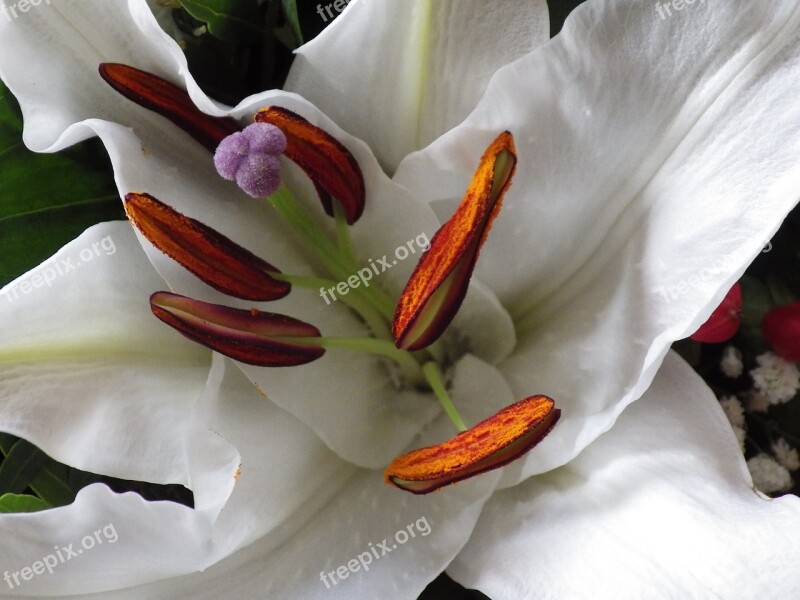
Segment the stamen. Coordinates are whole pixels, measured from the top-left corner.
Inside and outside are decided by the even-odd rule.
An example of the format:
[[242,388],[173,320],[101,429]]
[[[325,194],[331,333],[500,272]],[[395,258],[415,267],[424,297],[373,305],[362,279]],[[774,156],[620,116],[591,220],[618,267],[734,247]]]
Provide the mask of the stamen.
[[398,301],[393,320],[393,334],[398,347],[409,350],[419,350],[436,341],[451,323],[463,301],[482,245],[487,237],[493,220],[499,212],[504,194],[510,185],[515,170],[516,156],[512,135],[507,131],[500,134],[486,150],[464,198],[452,218],[442,226],[433,238],[429,250],[424,253]]
[[444,443],[415,450],[395,459],[384,472],[385,482],[415,494],[425,494],[443,487],[503,466],[522,456],[542,440],[552,429],[560,416],[560,409],[555,409],[553,399],[541,395],[530,397],[504,408],[496,414]]
[[[399,366],[408,383],[421,385],[425,380],[419,364],[410,353],[398,349],[388,340],[369,338],[329,337],[322,336],[309,339],[308,343],[324,348],[337,348],[358,351],[388,358]],[[303,343],[307,340],[297,339],[295,343]]]
[[348,225],[352,225],[360,218],[365,206],[365,185],[359,165],[348,149],[335,138],[322,129],[314,125],[299,115],[281,107],[273,106],[260,110],[255,116],[255,122],[268,123],[279,127],[287,137],[286,156],[302,168],[314,184],[325,211],[330,217],[334,215],[332,199],[336,199],[343,207]]
[[[445,387],[440,367],[429,358],[444,355],[435,343],[453,319],[464,298],[478,256],[514,174],[516,157],[512,134],[503,131],[486,150],[466,194],[455,214],[436,234],[420,260],[396,307],[378,287],[362,287],[342,300],[362,316],[377,338],[323,337],[317,327],[285,315],[207,303],[169,292],[156,292],[149,300],[155,316],[192,340],[233,359],[252,365],[275,367],[304,365],[323,356],[328,348],[354,350],[382,356],[397,364],[409,382],[419,385],[427,383],[460,433],[447,442],[410,452],[395,459],[384,473],[387,483],[415,494],[424,494],[509,463],[529,451],[553,428],[561,413],[547,396],[532,396],[467,429]],[[213,117],[197,109],[186,91],[155,75],[122,64],[102,63],[99,74],[118,92],[140,105],[168,118],[213,152],[217,171],[253,197],[266,197],[311,248],[332,277],[345,281],[359,270],[347,227],[359,219],[365,207],[365,183],[358,163],[347,148],[327,132],[283,107],[268,107],[255,114],[256,123],[243,130],[233,119]],[[146,193],[127,193],[124,206],[131,221],[152,244],[220,292],[251,301],[265,301],[284,297],[294,284],[323,292],[336,285],[332,279],[286,275],[213,229],[178,212]],[[281,186],[279,155],[283,153],[304,170],[314,184],[326,213],[335,218],[336,243],[303,211],[286,188]],[[394,316],[390,342],[386,324]],[[429,349],[413,356],[411,350]]]
[[99,74],[111,87],[130,100],[167,118],[212,152],[224,138],[242,129],[232,118],[214,117],[199,110],[186,91],[156,75],[123,64],[113,63],[102,63],[99,67]]
[[235,360],[256,366],[281,367],[303,365],[319,358],[326,352],[322,347],[313,345],[313,339],[320,336],[319,330],[312,325],[287,316],[260,311],[256,309],[244,310],[204,302],[168,292],[155,292],[150,299],[151,309],[154,315],[190,339]]
[[[285,185],[282,185],[276,193],[269,197],[269,201],[280,215],[298,234],[298,239],[305,243],[327,270],[329,275],[342,282],[357,272],[362,266],[343,254],[340,250],[327,236],[318,225],[303,209]],[[356,288],[353,293],[363,296],[382,315],[389,321],[393,312],[393,302],[378,286]]]
[[214,288],[234,297],[256,301],[266,301],[278,299],[287,295],[291,288],[289,283],[272,278],[272,274],[281,272],[276,268],[215,230],[194,219],[185,216],[148,194],[130,193],[125,196],[125,209],[130,219],[143,235],[157,248]]

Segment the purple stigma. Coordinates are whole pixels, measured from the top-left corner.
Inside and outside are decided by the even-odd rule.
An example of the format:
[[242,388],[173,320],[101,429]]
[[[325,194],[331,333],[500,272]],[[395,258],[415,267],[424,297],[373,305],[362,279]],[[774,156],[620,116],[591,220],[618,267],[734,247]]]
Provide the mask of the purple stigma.
[[225,179],[234,181],[251,197],[258,198],[273,195],[281,184],[279,155],[286,149],[286,137],[278,127],[267,123],[254,123],[244,129],[225,138],[218,146],[214,156],[214,163],[219,174]]

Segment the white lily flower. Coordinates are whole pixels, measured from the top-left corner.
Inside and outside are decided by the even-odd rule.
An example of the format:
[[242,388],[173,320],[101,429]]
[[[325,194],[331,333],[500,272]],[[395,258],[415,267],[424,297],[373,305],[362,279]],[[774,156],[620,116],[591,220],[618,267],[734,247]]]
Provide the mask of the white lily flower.
[[[0,430],[10,428],[68,464],[121,477],[184,483],[195,491],[196,509],[113,494],[101,485],[86,488],[72,505],[40,514],[3,516],[3,564],[25,566],[112,523],[119,540],[60,564],[53,574],[25,580],[12,595],[77,595],[106,590],[104,598],[179,597],[414,598],[442,568],[499,599],[593,595],[598,580],[617,596],[730,596],[769,585],[790,597],[799,590],[790,566],[798,552],[787,535],[800,516],[796,499],[767,502],[747,490],[752,484],[717,401],[680,360],[671,357],[651,391],[606,435],[624,408],[648,389],[672,342],[692,332],[705,320],[796,202],[800,166],[797,138],[800,115],[792,100],[793,84],[800,76],[797,0],[731,8],[705,3],[661,21],[642,3],[612,0],[582,6],[556,40],[499,70],[467,120],[428,147],[401,161],[394,179],[386,178],[369,148],[297,95],[273,90],[245,100],[229,113],[243,121],[267,103],[288,107],[334,135],[354,154],[366,178],[367,207],[351,233],[362,260],[386,254],[422,233],[432,234],[460,196],[485,145],[502,129],[514,132],[520,158],[517,175],[483,251],[465,304],[453,325],[464,342],[450,389],[462,414],[472,423],[525,395],[542,391],[557,399],[564,417],[535,451],[502,472],[487,473],[434,496],[412,497],[382,484],[375,470],[412,443],[440,441],[448,425],[428,393],[396,389],[377,361],[334,351],[303,367],[275,370],[239,365],[215,355],[205,387],[199,373],[208,358],[175,335],[159,349],[185,363],[183,384],[149,365],[126,364],[146,396],[145,380],[164,386],[160,416],[132,406],[145,457],[130,453],[130,436],[118,430],[124,399],[91,391],[94,419],[73,418],[60,436],[30,419],[13,420],[29,386],[40,396],[36,415],[59,405],[51,391],[69,374],[41,350],[48,346],[40,333],[35,353],[19,346],[32,324],[49,323],[45,306],[62,306],[65,347],[80,343],[87,303],[98,303],[98,322],[121,306],[155,347],[171,333],[129,303],[144,302],[159,277],[128,278],[149,268],[127,225],[98,226],[63,250],[66,254],[112,234],[122,251],[88,267],[95,288],[75,276],[60,278],[37,311],[2,319],[14,336],[0,344],[1,367],[16,378],[0,379]],[[121,192],[146,191],[223,233],[292,274],[310,272],[288,233],[267,211],[213,174],[210,154],[162,118],[123,101],[95,74],[99,62],[125,62],[185,85],[200,109],[219,115],[228,113],[198,90],[176,45],[159,30],[144,0],[130,0],[121,12],[97,0],[46,6],[0,26],[0,73],[22,104],[27,145],[53,152],[97,134],[109,150]],[[346,311],[301,292],[267,306],[339,334],[363,334],[363,326]],[[144,242],[149,261],[171,289],[213,302],[224,298]],[[649,569],[645,580],[600,569],[580,587],[583,565],[612,558]],[[336,23],[340,35],[363,26],[355,1]],[[398,263],[380,282],[398,293],[412,266]],[[726,534],[747,515],[749,546]],[[93,295],[108,285],[121,288],[127,299]],[[313,193],[294,171],[287,172],[288,186]],[[704,542],[688,554],[678,543],[691,535]],[[667,514],[670,522],[645,528],[655,516]],[[775,549],[777,569],[762,568]],[[585,522],[598,525],[587,543]],[[675,529],[671,520],[685,517],[685,529]],[[90,431],[90,444],[76,443]]]

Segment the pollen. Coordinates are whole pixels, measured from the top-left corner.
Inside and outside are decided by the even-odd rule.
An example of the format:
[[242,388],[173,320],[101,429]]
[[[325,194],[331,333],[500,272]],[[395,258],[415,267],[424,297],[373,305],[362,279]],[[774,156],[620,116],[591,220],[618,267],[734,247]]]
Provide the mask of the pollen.
[[546,396],[539,395],[529,397],[509,406],[444,443],[415,450],[396,458],[385,471],[384,476],[387,483],[416,494],[423,494],[505,465],[529,451],[551,431],[560,416],[560,410],[555,408],[554,400]]

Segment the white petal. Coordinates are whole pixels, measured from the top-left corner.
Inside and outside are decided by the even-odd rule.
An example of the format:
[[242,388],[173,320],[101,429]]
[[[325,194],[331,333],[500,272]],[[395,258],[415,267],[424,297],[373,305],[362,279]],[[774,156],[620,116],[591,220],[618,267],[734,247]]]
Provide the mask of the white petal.
[[[0,518],[0,528],[6,541],[1,559],[13,572],[53,553],[59,560],[53,574],[24,582],[17,590],[29,594],[80,594],[124,587],[116,592],[105,592],[104,599],[168,598],[189,594],[198,598],[269,596],[300,598],[332,598],[415,597],[452,560],[468,538],[483,505],[499,478],[493,473],[426,497],[415,497],[385,485],[379,471],[355,471],[323,448],[311,431],[261,397],[237,369],[223,369],[224,361],[217,360],[193,423],[199,441],[190,445],[197,510],[191,510],[169,503],[146,503],[132,493],[118,497],[99,484],[83,491],[72,506],[32,515],[9,515]],[[464,417],[472,421],[509,402],[507,389],[498,397],[492,396],[503,380],[499,373],[473,359],[464,359],[454,385]],[[328,589],[319,574],[370,559],[369,570],[347,571],[347,580],[328,578]],[[432,443],[452,434],[452,426],[441,417],[421,442]],[[72,543],[81,554],[62,562],[53,546],[63,548]],[[237,453],[241,452],[241,473],[231,495]],[[253,539],[255,543],[214,566],[208,566]],[[87,535],[100,540],[95,549],[82,545]],[[204,572],[174,577],[207,567]],[[392,557],[384,556],[383,541]]]
[[[800,186],[800,108],[793,95],[800,81],[800,41],[795,34],[800,18],[796,0],[783,0],[769,5],[743,4],[733,14],[728,4],[696,3],[662,21],[652,4],[618,0],[585,4],[575,11],[562,33],[550,43],[498,72],[475,112],[462,125],[426,149],[409,157],[394,178],[441,208],[459,200],[487,143],[504,128],[514,133],[519,157],[517,173],[477,265],[476,276],[492,288],[514,319],[520,341],[514,356],[502,365],[517,395],[541,392],[553,396],[565,411],[558,427],[527,461],[521,477],[562,465],[612,424],[619,412],[646,389],[670,343],[691,333],[704,321],[796,203]],[[415,182],[431,169],[440,169],[437,186]]]
[[[63,131],[74,123],[93,117],[102,117],[114,110],[117,103],[113,95],[97,93],[104,85],[97,71],[100,62],[123,62],[132,55],[137,56],[137,67],[160,74],[169,73],[178,68],[186,69],[186,61],[176,43],[160,29],[145,0],[130,0],[112,11],[102,9],[108,6],[96,0],[62,1],[57,3],[35,7],[19,18],[0,19],[0,75],[20,102],[25,120],[24,140],[33,150],[42,150],[54,144]],[[2,0],[7,10],[17,5],[9,0]],[[82,136],[90,135],[85,129]]]
[[370,0],[353,2],[338,19],[313,40],[299,49],[285,88],[297,92],[314,103],[352,134],[366,141],[389,173],[394,170],[406,154],[423,147],[460,122],[475,107],[494,71],[549,39],[548,9],[545,0],[507,0],[489,5],[479,0]]
[[[355,467],[340,459],[326,448],[310,429],[288,413],[267,400],[232,362],[217,355],[206,393],[193,416],[198,426],[212,432],[227,446],[236,450],[240,458],[235,489],[215,525],[214,540],[220,546],[214,554],[215,560],[251,543],[276,529],[303,507],[321,503],[339,489],[341,482],[355,474]],[[210,452],[206,439],[191,439],[192,451],[200,463],[207,463],[214,452]],[[208,479],[205,493],[214,493],[220,485],[220,481]],[[232,482],[232,471],[227,477]]]
[[452,323],[452,327],[463,337],[459,341],[464,348],[479,358],[491,364],[496,364],[511,355],[517,343],[513,320],[492,291],[474,277],[470,282],[468,292]]
[[[160,598],[191,597],[201,600],[223,598],[281,598],[364,600],[375,598],[415,598],[450,562],[465,542],[496,479],[489,477],[465,483],[446,495],[436,494],[420,498],[393,489],[383,483],[379,472],[364,471],[342,482],[347,485],[342,493],[311,517],[293,521],[290,528],[276,534],[276,539],[265,538],[202,572],[103,595],[107,600],[138,600],[142,598]],[[341,567],[346,577],[327,577],[327,587],[320,573],[335,571]],[[359,556],[367,566],[368,572],[360,565]],[[381,544],[390,551],[385,556]],[[77,596],[76,600],[91,597]]]
[[[202,572],[103,595],[109,600],[186,597],[202,599],[268,597],[273,598],[331,599],[414,598],[449,564],[468,539],[483,506],[498,481],[498,473],[487,474],[428,496],[414,496],[384,484],[380,471],[358,470],[320,454],[316,466],[302,466],[293,455],[305,443],[296,431],[279,432],[281,427],[306,429],[288,416],[272,423],[276,410],[243,406],[242,399],[253,400],[241,381],[222,391],[226,397],[215,409],[216,417],[230,424],[221,434],[233,433],[232,424],[250,434],[236,435],[237,448],[245,439],[255,458],[262,456],[269,474],[252,473],[259,481],[247,490],[242,488],[248,476],[247,455],[243,448],[243,472],[232,497],[215,526],[215,535],[228,536],[228,528],[245,529],[261,499],[261,539]],[[462,399],[458,406],[467,421],[485,417],[488,412],[509,403],[509,389],[503,387],[501,374],[487,365],[468,356],[457,369],[454,388]],[[302,486],[309,490],[322,483],[315,494],[295,499],[295,511],[277,528],[264,535],[264,516],[292,506],[272,499],[289,494],[276,488],[281,485]],[[421,438],[420,444],[430,444],[454,435],[453,426],[441,416]],[[265,449],[279,447],[284,441],[291,446],[278,458]],[[342,567],[346,577],[327,576]],[[188,545],[202,536],[185,534]],[[289,467],[276,464],[285,458],[293,463]],[[129,561],[141,551],[129,548]],[[272,410],[272,419],[265,419],[262,410]],[[313,453],[307,453],[305,460],[314,460]],[[359,555],[369,570],[361,567]],[[139,538],[129,544],[142,545]],[[260,443],[255,433],[262,430]],[[327,585],[319,573],[326,573]]]
[[[163,424],[185,448],[187,477],[196,497],[194,510],[169,502],[146,502],[134,494],[116,495],[100,484],[84,489],[70,506],[33,514],[0,516],[0,530],[4,542],[0,558],[13,572],[53,553],[54,545],[65,547],[71,543],[81,554],[63,562],[60,557],[53,574],[22,583],[19,592],[63,595],[133,587],[202,570],[258,539],[262,552],[279,546],[285,535],[282,531],[288,521],[304,523],[352,477],[357,470],[328,451],[311,430],[261,396],[239,369],[217,356],[207,386],[191,416],[186,416],[184,424],[174,422]],[[134,457],[138,460],[169,461],[172,449],[162,446],[159,457]],[[101,529],[96,549],[86,547],[85,536],[92,536]],[[101,532],[107,526],[109,535]]]
[[127,222],[98,224],[59,251],[54,257],[5,287],[0,295],[0,429],[28,439],[53,457],[78,468],[130,479],[142,479],[159,483],[186,483],[186,458],[182,443],[186,420],[205,383],[211,354],[166,330],[150,313],[147,298],[166,284],[155,274]]
[[800,555],[795,535],[800,527],[800,499],[790,495],[770,502],[755,493],[742,456],[722,410],[706,384],[680,359],[670,354],[646,396],[623,413],[614,428],[591,445],[569,465],[496,494],[487,505],[471,540],[447,572],[469,588],[478,588],[495,600],[517,600],[521,598],[617,598],[621,600],[645,598],[718,598],[799,597],[800,583],[796,568]]

